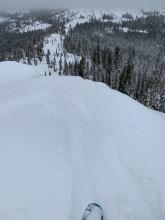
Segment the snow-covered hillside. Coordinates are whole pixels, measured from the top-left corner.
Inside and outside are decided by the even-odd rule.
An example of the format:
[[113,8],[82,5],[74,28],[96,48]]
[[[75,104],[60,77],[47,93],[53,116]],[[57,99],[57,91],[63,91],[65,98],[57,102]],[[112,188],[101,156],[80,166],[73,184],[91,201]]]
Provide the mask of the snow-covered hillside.
[[[66,59],[67,63],[74,63],[75,61],[80,62],[81,58],[81,57],[67,52],[64,48],[63,45],[64,36],[56,33],[50,35],[44,39],[44,44],[43,48],[44,56],[42,62],[39,62],[39,59],[36,66],[33,61],[32,65],[33,67],[33,68],[42,75],[49,75],[49,73],[54,75],[55,74],[59,74],[60,68],[60,62],[61,60],[61,64],[62,70],[64,70],[65,62]],[[49,53],[49,59],[51,63],[54,63],[52,65],[48,65],[46,55],[47,57],[48,51]],[[21,62],[24,62],[24,60],[21,60]],[[27,59],[25,62],[28,63]]]
[[[129,20],[129,19],[122,16],[128,14],[132,16],[132,20],[133,19],[139,18],[143,16],[145,17],[144,12],[142,9],[120,9],[102,10],[97,9],[93,10],[81,9],[70,9],[65,11],[65,17],[66,17],[71,21],[66,24],[66,33],[69,29],[69,27],[75,28],[76,24],[81,24],[87,22],[88,22],[92,19],[99,19],[103,21],[101,22],[107,22],[107,19],[103,19],[104,14],[105,15],[107,15],[111,16],[111,20],[114,21],[112,22],[121,23],[122,21]],[[158,10],[160,14],[164,14],[164,10],[160,10],[162,9]],[[148,9],[144,11],[147,11],[154,12],[154,10]]]
[[[49,76],[36,76],[34,69],[25,65],[8,62],[0,63],[0,193],[0,219],[7,220],[43,220],[47,219],[76,220],[81,218],[88,203],[97,201],[104,209],[105,219],[120,220],[165,220],[165,214],[165,164],[164,160],[165,150],[164,132],[165,128],[165,115],[148,109],[124,95],[112,90],[100,83],[80,79],[79,77]],[[10,86],[6,81],[9,76]]]

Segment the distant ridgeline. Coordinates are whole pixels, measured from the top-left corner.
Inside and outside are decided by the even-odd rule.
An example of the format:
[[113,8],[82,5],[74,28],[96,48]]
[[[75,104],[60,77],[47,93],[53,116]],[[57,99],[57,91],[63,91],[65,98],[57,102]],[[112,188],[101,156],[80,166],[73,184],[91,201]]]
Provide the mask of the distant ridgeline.
[[[59,32],[62,34],[64,31],[64,24],[63,19],[54,15],[61,13],[55,9],[53,13],[49,10],[43,10],[41,11],[31,11],[28,13],[23,14],[20,12],[16,12],[12,14],[3,12],[0,13],[0,18],[3,14],[3,17],[8,17],[8,20],[0,23],[0,61],[4,61],[9,60],[19,61],[26,58],[28,60],[28,64],[31,64],[33,60],[36,63],[42,60],[44,55],[42,50],[44,38],[48,35],[55,32]],[[30,29],[37,20],[39,26],[42,23],[49,24],[51,25],[43,29],[39,27],[37,30]],[[30,28],[26,30],[25,27],[29,27]]]
[[[58,33],[64,36],[64,51],[80,56],[81,60],[76,59],[71,63],[66,60],[59,63],[60,69],[59,74],[80,76],[85,79],[90,79],[97,82],[102,82],[106,84],[110,87],[123,93],[128,95],[146,106],[158,111],[165,112],[165,16],[157,12],[143,12],[143,16],[135,17],[128,13],[123,14],[121,22],[116,22],[114,18],[115,14],[103,14],[101,18],[92,17],[87,21],[70,28],[66,31],[65,26],[71,19],[75,19],[73,13],[70,18],[65,15],[65,10],[44,10],[40,11],[32,11],[24,14],[19,12],[14,14],[0,13],[0,17],[9,18],[0,24],[0,61],[11,60],[19,61],[23,60],[24,63],[37,65],[45,59],[49,69],[54,68],[55,73],[55,62],[49,61],[50,51],[45,55],[43,51],[43,42],[45,37],[53,33]],[[37,21],[51,25],[47,28],[34,31],[22,31],[24,26],[31,25]],[[65,56],[65,54],[60,54],[60,56]]]

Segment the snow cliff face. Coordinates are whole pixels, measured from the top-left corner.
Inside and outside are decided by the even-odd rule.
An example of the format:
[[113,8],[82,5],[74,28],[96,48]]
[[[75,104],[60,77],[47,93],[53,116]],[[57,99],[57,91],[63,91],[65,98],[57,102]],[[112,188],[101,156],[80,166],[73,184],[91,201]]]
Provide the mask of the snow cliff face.
[[148,109],[128,97],[110,89],[102,84],[80,79],[75,77],[41,76],[31,67],[13,62],[0,63],[0,218],[4,220],[41,220],[50,219],[73,220],[80,219],[87,205],[92,202],[97,202],[103,207],[105,219],[122,220],[161,220],[165,219],[165,192],[164,188],[165,182],[164,162],[165,148],[164,140],[165,122],[165,115]]

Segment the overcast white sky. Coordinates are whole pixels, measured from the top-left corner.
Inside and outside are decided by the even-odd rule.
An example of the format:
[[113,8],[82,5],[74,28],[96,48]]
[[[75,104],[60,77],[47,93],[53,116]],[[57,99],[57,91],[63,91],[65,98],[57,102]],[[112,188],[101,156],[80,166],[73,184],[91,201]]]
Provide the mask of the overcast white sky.
[[0,9],[11,9],[22,8],[26,9],[36,7],[40,8],[43,7],[50,7],[48,8],[55,7],[62,7],[66,8],[70,7],[73,8],[73,7],[78,8],[106,8],[104,9],[120,8],[165,8],[165,0],[0,0]]

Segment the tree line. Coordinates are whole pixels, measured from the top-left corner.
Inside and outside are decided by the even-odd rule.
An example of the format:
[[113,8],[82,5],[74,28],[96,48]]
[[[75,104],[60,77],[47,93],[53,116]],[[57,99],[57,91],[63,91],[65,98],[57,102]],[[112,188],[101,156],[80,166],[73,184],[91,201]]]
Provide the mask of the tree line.
[[[84,78],[88,78],[94,81],[106,83],[110,87],[128,95],[146,106],[158,111],[165,112],[165,32],[165,27],[163,23],[162,15],[155,15],[155,14],[148,17],[137,18],[137,19],[125,21],[119,24],[113,23],[112,21],[104,22],[97,20],[93,20],[84,24],[78,24],[74,29],[70,28],[69,32],[66,36],[64,42],[64,46],[66,50],[82,57],[82,58],[78,65],[76,61],[74,67],[70,66],[72,74],[79,75]],[[120,28],[125,27],[130,29],[126,33]],[[138,31],[141,26],[147,32]]]

